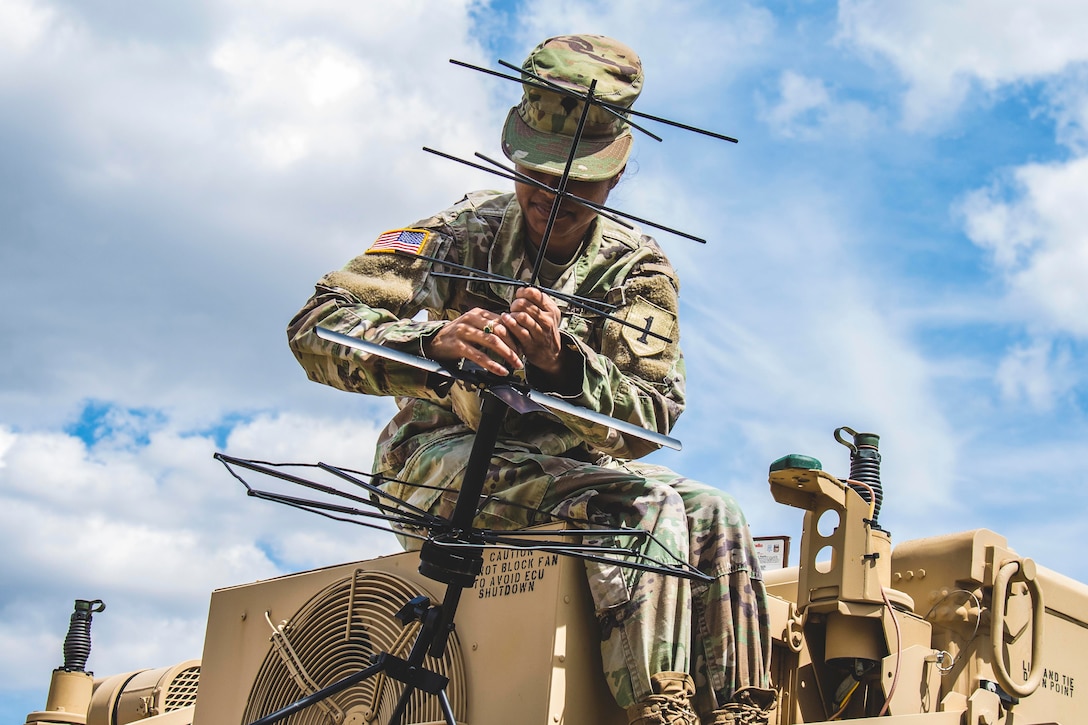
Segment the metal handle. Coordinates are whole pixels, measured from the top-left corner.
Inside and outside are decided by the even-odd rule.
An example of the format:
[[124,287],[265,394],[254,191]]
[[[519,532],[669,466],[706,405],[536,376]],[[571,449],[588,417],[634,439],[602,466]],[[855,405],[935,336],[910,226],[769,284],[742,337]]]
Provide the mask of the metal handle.
[[[1011,560],[1002,563],[995,578],[992,594],[992,611],[991,634],[994,672],[999,684],[1006,692],[1022,698],[1030,696],[1042,682],[1042,660],[1043,622],[1045,611],[1041,589],[1035,577],[1034,566],[1031,560]],[[1006,668],[1002,655],[1004,621],[1006,613],[1006,599],[1010,582],[1018,574],[1027,585],[1032,604],[1031,668],[1025,683],[1016,683]]]

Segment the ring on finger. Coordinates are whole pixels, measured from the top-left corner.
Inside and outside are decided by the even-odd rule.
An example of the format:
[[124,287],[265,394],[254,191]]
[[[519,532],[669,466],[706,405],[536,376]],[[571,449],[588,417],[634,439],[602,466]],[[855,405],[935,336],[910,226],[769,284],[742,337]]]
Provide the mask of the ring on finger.
[[488,321],[482,329],[485,335],[492,335],[494,330],[492,322]]

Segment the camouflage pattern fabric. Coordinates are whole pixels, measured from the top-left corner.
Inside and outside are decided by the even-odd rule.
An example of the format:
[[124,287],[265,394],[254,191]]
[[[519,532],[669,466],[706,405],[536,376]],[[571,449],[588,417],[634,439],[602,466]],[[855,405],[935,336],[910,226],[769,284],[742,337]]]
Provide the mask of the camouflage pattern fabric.
[[[289,344],[310,379],[348,391],[397,396],[401,410],[379,442],[377,470],[389,472],[400,470],[415,449],[466,421],[455,413],[451,399],[428,387],[428,373],[321,340],[312,331],[316,325],[420,355],[425,337],[435,334],[443,323],[474,307],[507,312],[517,288],[484,280],[453,280],[432,275],[431,270],[451,272],[425,260],[384,254],[363,254],[318,282],[316,293],[289,324]],[[543,391],[557,393],[579,405],[667,434],[684,406],[684,366],[678,343],[678,283],[670,264],[654,240],[599,218],[581,254],[551,288],[616,306],[611,314],[673,340],[669,343],[557,300],[563,314],[561,337],[566,352],[582,370],[580,390]],[[412,226],[436,232],[422,254],[527,282],[533,261],[523,241],[521,210],[512,194],[481,192],[467,196],[458,206]],[[559,421],[540,412],[508,418],[501,437],[525,443],[546,454],[562,454],[576,447],[627,459],[640,458],[657,446],[575,418]],[[527,370],[528,382],[535,383],[532,368]],[[428,320],[412,319],[425,310]]]
[[[499,529],[515,529],[563,517],[587,528],[629,526],[653,533],[642,553],[661,561],[686,561],[715,579],[710,585],[604,564],[586,564],[601,630],[605,675],[620,707],[628,707],[651,694],[650,675],[661,671],[690,672],[697,683],[697,709],[708,712],[728,701],[734,691],[749,685],[766,686],[770,641],[761,574],[743,514],[729,495],[660,467],[633,461],[654,449],[651,443],[575,418],[561,421],[542,413],[505,416],[484,488],[485,503],[475,525]],[[516,289],[484,280],[449,279],[430,274],[437,264],[392,254],[364,254],[324,278],[287,330],[292,349],[311,379],[349,391],[396,396],[400,410],[380,436],[373,471],[390,479],[385,490],[419,508],[450,517],[472,444],[478,402],[468,390],[441,394],[428,384],[428,373],[319,339],[312,328],[321,326],[417,354],[443,323],[474,307],[506,311]],[[554,289],[614,304],[614,315],[671,338],[667,343],[557,300],[563,310],[562,339],[566,351],[582,366],[581,387],[552,392],[588,408],[667,434],[684,407],[684,366],[678,343],[678,285],[672,267],[654,241],[598,217],[584,249],[552,285]],[[528,280],[533,257],[524,242],[520,209],[512,195],[482,192],[468,195],[460,204],[412,227],[433,232],[421,253],[519,279]],[[425,310],[427,320],[412,319]]]
[[[566,35],[548,39],[533,49],[522,65],[526,81],[522,101],[509,112],[503,131],[503,151],[508,158],[520,165],[555,175],[563,174],[573,137],[582,114],[583,103],[574,97],[541,87],[541,80],[584,95],[595,80],[594,97],[616,108],[630,108],[640,94],[644,79],[641,61],[633,49],[613,39],[597,35]],[[624,167],[632,146],[632,137],[624,118],[597,105],[591,105],[570,173],[572,178],[590,180],[610,179]]]
[[[527,79],[539,78],[584,94],[594,80],[597,84],[593,95],[600,100],[626,108],[630,107],[640,94],[644,79],[641,61],[633,49],[611,38],[597,35],[566,35],[548,39],[537,46],[527,57],[521,66],[531,74]],[[581,103],[561,103],[564,96],[542,89],[538,80],[524,86],[524,99],[546,113],[532,119],[532,125],[540,131],[573,136],[581,110]],[[598,107],[591,107],[584,132],[590,136],[609,135],[615,138],[624,128],[622,119]]]

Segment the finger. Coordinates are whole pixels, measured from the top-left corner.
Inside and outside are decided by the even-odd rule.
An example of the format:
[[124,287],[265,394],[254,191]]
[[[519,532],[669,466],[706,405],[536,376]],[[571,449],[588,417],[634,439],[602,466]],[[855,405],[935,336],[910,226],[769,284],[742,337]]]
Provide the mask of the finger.
[[515,299],[511,306],[510,312],[515,315],[527,315],[534,319],[540,325],[547,328],[558,328],[562,316],[561,312],[557,306],[548,299],[544,305],[539,305],[528,299]]
[[509,313],[521,326],[528,330],[533,338],[540,341],[557,342],[561,318],[557,310],[551,311],[530,305],[523,309]]
[[494,326],[499,316],[491,313],[488,319],[477,310],[466,314],[446,324],[438,333],[430,344],[428,352],[431,358],[449,363],[463,358],[468,359],[497,374],[505,375],[506,371],[499,362],[490,358],[483,350],[494,350],[497,357],[512,362],[518,361],[517,355],[512,355],[507,345],[502,342],[502,336],[496,336],[483,330],[485,326]]
[[521,356],[519,351],[520,343],[505,324],[503,324],[499,316],[489,312],[486,322],[478,330],[474,329],[470,332],[470,339],[476,346],[491,351],[516,369],[522,368]]
[[553,316],[557,323],[562,315],[562,311],[558,304],[552,297],[542,290],[534,288],[526,289],[524,296],[514,298],[516,304],[520,298],[522,303],[543,311],[548,314]]
[[518,335],[523,332],[512,319],[504,319],[505,315],[499,317],[497,321],[492,327],[492,335],[500,340],[512,351],[514,355],[520,358],[521,354],[521,347],[524,340]]
[[497,360],[483,352],[480,348],[469,346],[459,358],[474,363],[481,368],[488,372],[501,377],[505,377],[510,374],[510,370]]
[[526,316],[519,320],[513,319],[517,316],[508,314],[503,317],[504,325],[509,317],[511,322],[510,329],[521,339],[521,347],[528,362],[542,369],[553,369],[560,355],[560,344],[558,332],[553,329],[550,331],[540,326],[533,318]]
[[554,300],[541,289],[537,287],[522,287],[517,290],[515,294],[515,299],[521,299],[529,301],[538,306],[544,306],[551,302],[554,306]]
[[[490,340],[479,329],[467,328],[463,332],[464,337],[458,339],[447,348],[447,360],[452,362],[461,359],[467,360],[496,375],[505,376],[509,374],[509,369],[502,364],[505,359],[512,364],[519,362],[516,357],[511,361],[509,355],[503,355],[503,343]],[[488,353],[493,351],[493,355]]]
[[503,318],[503,322],[517,337],[523,345],[536,345],[548,337],[546,331],[539,318],[527,312],[518,312],[516,313],[506,313]]

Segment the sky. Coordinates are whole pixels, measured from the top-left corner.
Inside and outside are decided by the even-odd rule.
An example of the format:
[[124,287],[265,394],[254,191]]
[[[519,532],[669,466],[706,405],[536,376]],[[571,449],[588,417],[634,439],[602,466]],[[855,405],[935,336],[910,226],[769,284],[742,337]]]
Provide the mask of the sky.
[[285,326],[323,273],[340,267],[385,230],[411,225],[477,188],[506,188],[507,181],[421,151],[498,156],[500,124],[521,91],[516,84],[452,65],[450,58],[497,69],[499,59],[517,64],[540,39],[572,31],[612,35],[639,51],[648,78],[637,109],[736,136],[736,145],[664,127],[661,144],[642,136],[611,205],[706,238],[706,245],[656,232],[682,279],[681,339],[688,365],[688,408],[674,432],[685,450],[656,452],[650,459],[732,493],[744,508],[754,534],[800,536],[801,512],[774,503],[766,482],[768,464],[789,452],[816,456],[831,473],[846,476],[849,454],[831,435],[840,425],[881,435],[884,495],[881,523],[897,542],[984,527],[1000,533],[1018,553],[1085,583],[1088,565],[1080,553],[1088,491],[1079,459],[1088,455],[1088,5],[1073,0],[795,0],[721,3],[715,0],[287,2],[279,0],[197,0],[186,3],[121,3],[108,0],[0,0],[0,549],[0,720],[15,722],[43,706],[74,599],[103,599],[107,609],[95,616],[89,668],[102,675],[199,658],[212,589],[398,551],[394,537],[250,499],[212,454],[369,468],[376,434],[393,412],[392,402],[310,384],[286,347]]

